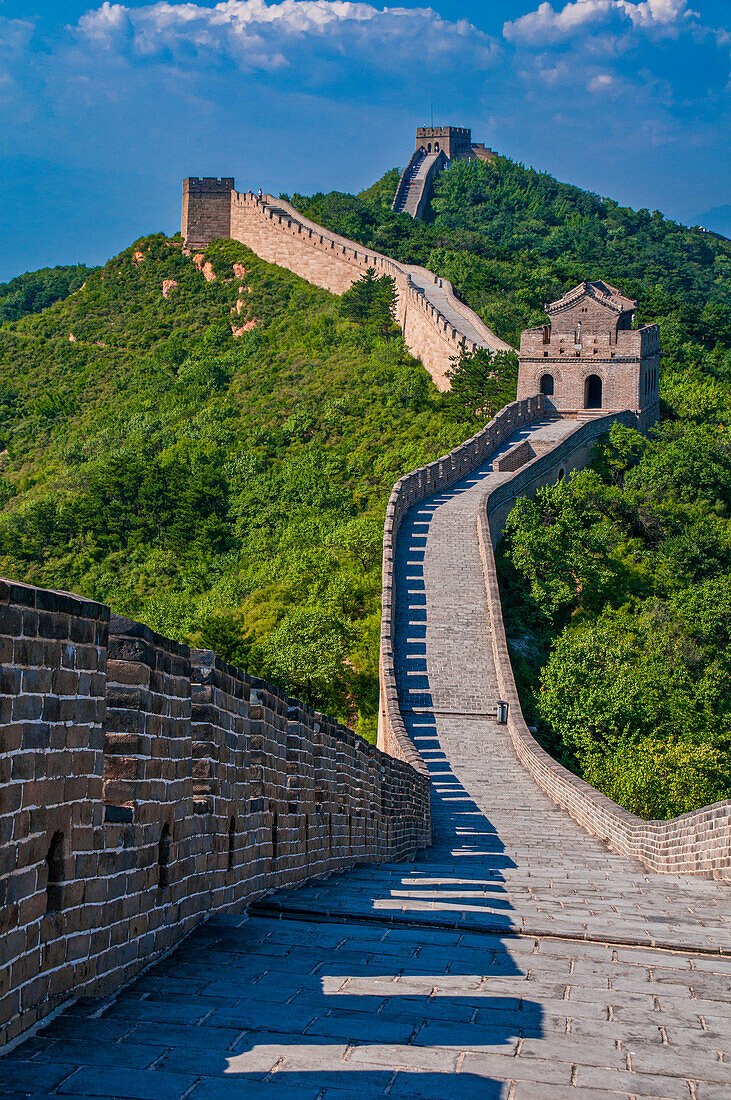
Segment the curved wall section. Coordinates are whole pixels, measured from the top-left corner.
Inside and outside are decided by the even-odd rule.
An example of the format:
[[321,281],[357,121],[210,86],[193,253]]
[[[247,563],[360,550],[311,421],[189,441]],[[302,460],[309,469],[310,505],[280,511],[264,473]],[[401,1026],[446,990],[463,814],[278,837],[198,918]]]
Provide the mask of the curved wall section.
[[566,769],[544,751],[531,734],[523,717],[507,646],[493,549],[502,532],[507,515],[519,495],[531,495],[537,487],[555,479],[556,468],[571,465],[577,450],[591,447],[613,420],[626,418],[632,424],[631,413],[587,423],[549,454],[539,456],[487,496],[478,521],[478,537],[485,579],[495,666],[502,698],[509,703],[508,729],[517,755],[538,785],[560,806],[590,833],[606,842],[614,850],[639,860],[655,872],[709,874],[718,877],[731,877],[731,800],[725,800],[669,820],[646,821],[615,803],[583,780]]
[[[188,180],[184,182],[182,231],[187,247],[202,248],[217,236],[228,236],[245,244],[262,258],[294,272],[307,280],[336,294],[342,294],[370,268],[394,278],[398,298],[397,317],[410,352],[422,361],[438,388],[443,391],[450,387],[448,373],[462,348],[472,351],[481,346],[496,350],[513,350],[498,337],[467,307],[457,299],[450,282],[422,269],[412,269],[424,275],[415,281],[409,267],[328,230],[305,218],[286,201],[233,190],[233,180]],[[221,215],[222,188],[229,188],[230,215],[227,220]]]
[[[617,420],[634,425],[634,413],[627,411],[576,423],[574,429],[559,443],[536,454],[529,435],[498,456],[480,508],[476,533],[485,580],[489,618],[484,631],[491,639],[500,696],[509,703],[509,732],[515,752],[538,786],[590,833],[600,838],[614,850],[638,859],[655,872],[706,874],[724,878],[731,876],[731,800],[726,800],[668,821],[645,821],[616,804],[551,758],[531,736],[523,717],[508,652],[493,552],[509,513],[519,495],[533,496],[540,487],[554,482],[560,474],[584,466],[589,461],[595,441]],[[394,585],[396,536],[407,509],[455,483],[482,464],[520,428],[532,425],[543,414],[543,396],[510,404],[476,436],[442,458],[408,475],[395,484],[388,506],[384,536],[382,625],[381,631],[379,747],[425,772],[426,768],[406,730],[400,708],[394,661],[394,628],[397,598]]]
[[439,491],[450,487],[479,465],[518,429],[537,420],[543,411],[544,397],[540,395],[507,405],[478,433],[445,456],[404,476],[394,486],[387,506],[383,546],[381,644],[379,668],[381,698],[379,716],[378,748],[410,763],[426,775],[427,771],[420,754],[407,734],[400,710],[394,661],[395,584],[394,577],[396,539],[403,516],[410,507]]

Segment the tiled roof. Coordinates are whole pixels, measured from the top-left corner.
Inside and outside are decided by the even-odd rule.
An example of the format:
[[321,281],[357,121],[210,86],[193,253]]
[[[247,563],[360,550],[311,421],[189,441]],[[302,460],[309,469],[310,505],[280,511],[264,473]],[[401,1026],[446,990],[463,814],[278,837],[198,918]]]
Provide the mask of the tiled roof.
[[610,309],[619,313],[634,311],[637,307],[637,302],[629,298],[616,288],[601,280],[594,281],[584,281],[557,300],[547,306],[547,312],[552,313],[559,312],[575,304],[583,298],[588,297],[593,298]]

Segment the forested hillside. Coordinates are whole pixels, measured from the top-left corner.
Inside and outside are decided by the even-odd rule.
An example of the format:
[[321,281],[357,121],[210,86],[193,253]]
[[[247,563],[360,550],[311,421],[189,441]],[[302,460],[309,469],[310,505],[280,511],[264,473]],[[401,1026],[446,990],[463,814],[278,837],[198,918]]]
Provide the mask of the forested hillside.
[[502,593],[512,655],[527,718],[537,725],[541,742],[564,763],[628,808],[647,817],[667,817],[731,795],[731,288],[731,244],[682,227],[648,211],[633,211],[500,158],[494,165],[460,163],[438,178],[429,221],[414,222],[389,210],[398,175],[393,172],[358,198],[336,194],[293,198],[311,216],[401,259],[423,264],[451,279],[464,298],[500,335],[517,345],[522,328],[543,323],[542,305],[584,278],[604,278],[638,299],[640,320],[660,322],[665,353],[661,375],[662,421],[649,440],[622,428],[598,449],[594,468],[543,492],[536,503],[520,501],[499,554]]
[[7,283],[0,284],[0,322],[18,319],[32,313],[38,313],[66,297],[81,285],[93,269],[81,264],[77,265],[43,269],[16,277]]
[[[390,488],[400,474],[447,451],[479,427],[479,414],[514,395],[510,363],[485,398],[470,384],[440,396],[420,365],[411,360],[388,315],[388,286],[358,286],[341,300],[261,261],[237,243],[218,242],[200,258],[184,256],[179,238],[146,237],[57,296],[62,300],[38,313],[34,294],[0,326],[0,444],[0,572],[36,583],[77,590],[176,638],[215,648],[221,655],[270,678],[372,735],[375,731],[382,521]],[[422,223],[389,211],[398,176],[393,171],[362,195],[292,196],[309,217],[379,250],[439,271],[500,335],[516,344],[523,326],[543,323],[542,305],[582,279],[601,276],[639,299],[641,320],[659,320],[663,333],[662,425],[648,442],[632,432],[615,433],[597,456],[596,467],[517,510],[499,556],[507,621],[526,711],[552,752],[633,811],[666,816],[730,794],[731,689],[731,246],[645,211],[634,212],[499,158],[495,164],[458,164],[438,180],[431,219]]]
[[440,398],[423,368],[409,357],[390,317],[383,283],[341,300],[263,261],[232,241],[213,245],[198,263],[183,255],[180,240],[157,235],[140,241],[87,278],[85,286],[48,310],[0,328],[0,438],[8,453],[0,456],[0,573],[42,585],[65,588],[102,601],[174,638],[215,648],[219,654],[282,684],[370,735],[375,733],[382,526],[389,490],[399,475],[451,448],[471,430]]

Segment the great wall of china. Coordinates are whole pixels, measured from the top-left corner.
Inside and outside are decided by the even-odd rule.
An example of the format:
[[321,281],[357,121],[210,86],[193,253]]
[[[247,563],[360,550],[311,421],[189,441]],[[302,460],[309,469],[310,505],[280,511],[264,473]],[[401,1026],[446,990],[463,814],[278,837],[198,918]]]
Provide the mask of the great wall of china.
[[235,191],[233,179],[187,179],[184,184],[183,201],[184,240],[190,249],[198,249],[217,237],[231,237],[244,243],[264,259],[288,269],[335,294],[342,294],[370,268],[393,278],[398,298],[396,317],[412,355],[421,359],[440,391],[450,388],[447,375],[463,344],[468,351],[484,346],[496,350],[510,350],[510,346],[495,335],[473,311],[455,297],[451,283],[418,266],[402,264],[331,232],[305,218],[284,200]]
[[[388,506],[384,539],[379,748],[205,651],[192,651],[78,597],[4,581],[0,589],[0,648],[3,654],[0,819],[2,966],[0,1026],[11,1048],[30,1027],[77,998],[112,998],[80,1003],[0,1063],[12,1094],[221,1097],[227,1089],[292,1085],[286,1096],[335,1096],[339,1088],[416,1097],[449,1095],[451,1081],[467,1095],[521,1098],[649,1096],[715,1100],[731,1082],[719,1032],[730,935],[731,800],[664,822],[645,822],[610,802],[543,752],[524,724],[507,649],[492,551],[514,500],[587,464],[594,441],[617,419],[638,423],[638,408],[599,410],[585,417],[558,417],[542,392],[509,405],[471,440],[395,484]],[[506,347],[437,277],[383,257],[312,224],[281,201],[234,192],[233,181],[185,181],[184,222],[189,248],[231,235],[265,258],[339,294],[371,266],[394,277],[405,336],[441,388],[460,346]],[[189,943],[116,998],[114,993],[192,932]],[[345,967],[334,999],[323,977],[339,964]],[[656,407],[638,358],[635,377]],[[212,1049],[225,1036],[227,1058],[211,1059]],[[262,1050],[261,1060],[238,1062],[238,1052]],[[497,721],[497,700],[508,702],[507,723]],[[501,967],[497,987],[485,975],[492,965]],[[200,984],[203,963],[218,981]],[[100,1027],[94,1051],[82,1041]],[[418,1004],[389,1005],[397,993]]]

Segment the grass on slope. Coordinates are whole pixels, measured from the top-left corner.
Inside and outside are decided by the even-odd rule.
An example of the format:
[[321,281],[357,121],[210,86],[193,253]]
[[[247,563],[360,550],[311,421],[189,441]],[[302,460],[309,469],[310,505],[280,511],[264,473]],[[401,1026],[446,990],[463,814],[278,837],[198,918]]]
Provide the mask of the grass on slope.
[[176,240],[157,235],[138,242],[87,278],[84,288],[37,316],[0,327],[0,431],[8,453],[0,482],[0,571],[35,584],[67,588],[100,600],[174,638],[212,646],[223,656],[273,679],[372,736],[376,724],[381,541],[385,504],[394,481],[404,472],[447,451],[473,429],[458,418],[407,351],[397,330],[382,336],[376,327],[345,321],[337,298],[259,259],[242,245],[221,241],[206,250],[217,279],[208,282]]

